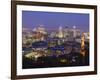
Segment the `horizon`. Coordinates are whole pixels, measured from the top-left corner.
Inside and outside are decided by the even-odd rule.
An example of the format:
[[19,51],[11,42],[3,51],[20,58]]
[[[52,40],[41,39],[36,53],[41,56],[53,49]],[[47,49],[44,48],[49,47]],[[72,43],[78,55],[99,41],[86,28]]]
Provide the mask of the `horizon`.
[[41,25],[48,30],[54,29],[55,30],[59,28],[59,26],[63,26],[61,27],[64,28],[67,26],[69,28],[73,28],[73,26],[76,26],[76,29],[79,29],[84,31],[85,32],[89,32],[89,14],[77,13],[69,13],[55,12],[47,12],[33,11],[22,11],[22,26],[23,28],[34,29],[34,28],[39,26]]

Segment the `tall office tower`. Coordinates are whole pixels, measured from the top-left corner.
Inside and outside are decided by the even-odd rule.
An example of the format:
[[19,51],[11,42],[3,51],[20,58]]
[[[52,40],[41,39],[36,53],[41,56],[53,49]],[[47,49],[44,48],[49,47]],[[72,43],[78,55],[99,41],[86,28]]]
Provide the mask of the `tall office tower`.
[[76,35],[76,26],[73,26],[73,36],[75,39]]
[[63,38],[64,34],[63,36],[63,31],[61,25],[59,28],[58,36],[59,38]]
[[82,33],[81,42],[81,53],[84,57],[85,55],[85,37],[84,33]]

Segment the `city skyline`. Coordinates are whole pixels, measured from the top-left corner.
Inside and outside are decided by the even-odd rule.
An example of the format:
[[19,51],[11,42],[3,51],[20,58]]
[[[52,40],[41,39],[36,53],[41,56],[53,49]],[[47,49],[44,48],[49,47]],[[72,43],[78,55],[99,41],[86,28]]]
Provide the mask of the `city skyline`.
[[71,13],[67,13],[49,12],[41,12],[27,11],[23,11],[22,16],[22,47],[23,63],[22,67],[23,69],[34,68],[42,68],[53,67],[57,67],[80,66],[84,66],[89,65],[89,30],[88,32],[89,26],[89,15],[87,14]]
[[84,14],[80,13],[82,14],[78,13],[68,13],[54,12],[46,12],[32,11],[22,11],[22,24],[23,28],[25,28],[34,29],[34,28],[39,26],[42,25],[43,25],[44,28],[49,29],[58,29],[59,26],[62,26],[63,28],[67,26],[70,28],[73,28],[73,26],[77,26],[75,27],[82,30],[85,32],[89,32],[89,14]]

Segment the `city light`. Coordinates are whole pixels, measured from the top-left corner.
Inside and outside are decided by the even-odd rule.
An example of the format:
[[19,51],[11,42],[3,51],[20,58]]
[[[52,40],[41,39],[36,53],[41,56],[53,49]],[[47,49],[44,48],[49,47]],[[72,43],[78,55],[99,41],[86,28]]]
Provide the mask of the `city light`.
[[[57,29],[59,30],[53,30],[49,32],[43,25],[39,25],[41,26],[36,27],[31,30],[24,28],[26,29],[23,29],[22,43],[23,55],[24,58],[22,59],[25,59],[24,63],[27,65],[28,65],[30,65],[29,60],[30,60],[33,65],[30,66],[34,67],[53,66],[66,66],[64,65],[68,66],[73,65],[73,66],[80,65],[88,64],[88,61],[84,61],[84,57],[85,59],[89,53],[89,32],[80,32],[82,31],[75,26],[72,27],[74,28],[70,28],[66,27],[65,28],[61,26]],[[26,61],[28,60],[27,64],[26,63],[25,61]],[[25,65],[24,66],[25,68]]]

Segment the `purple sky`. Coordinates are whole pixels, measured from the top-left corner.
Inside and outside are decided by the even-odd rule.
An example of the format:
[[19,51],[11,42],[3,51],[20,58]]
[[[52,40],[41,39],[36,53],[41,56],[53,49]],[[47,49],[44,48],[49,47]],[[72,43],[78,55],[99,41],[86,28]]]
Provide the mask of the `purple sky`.
[[35,27],[40,26],[38,25],[42,25],[47,29],[58,29],[59,26],[66,27],[64,26],[69,26],[71,29],[73,26],[77,26],[75,27],[78,28],[82,30],[83,31],[87,31],[85,32],[89,31],[89,14],[75,13],[62,13],[58,12],[60,13],[56,12],[41,12],[37,11],[39,12],[35,11],[22,11],[22,25],[23,27],[33,29]]

